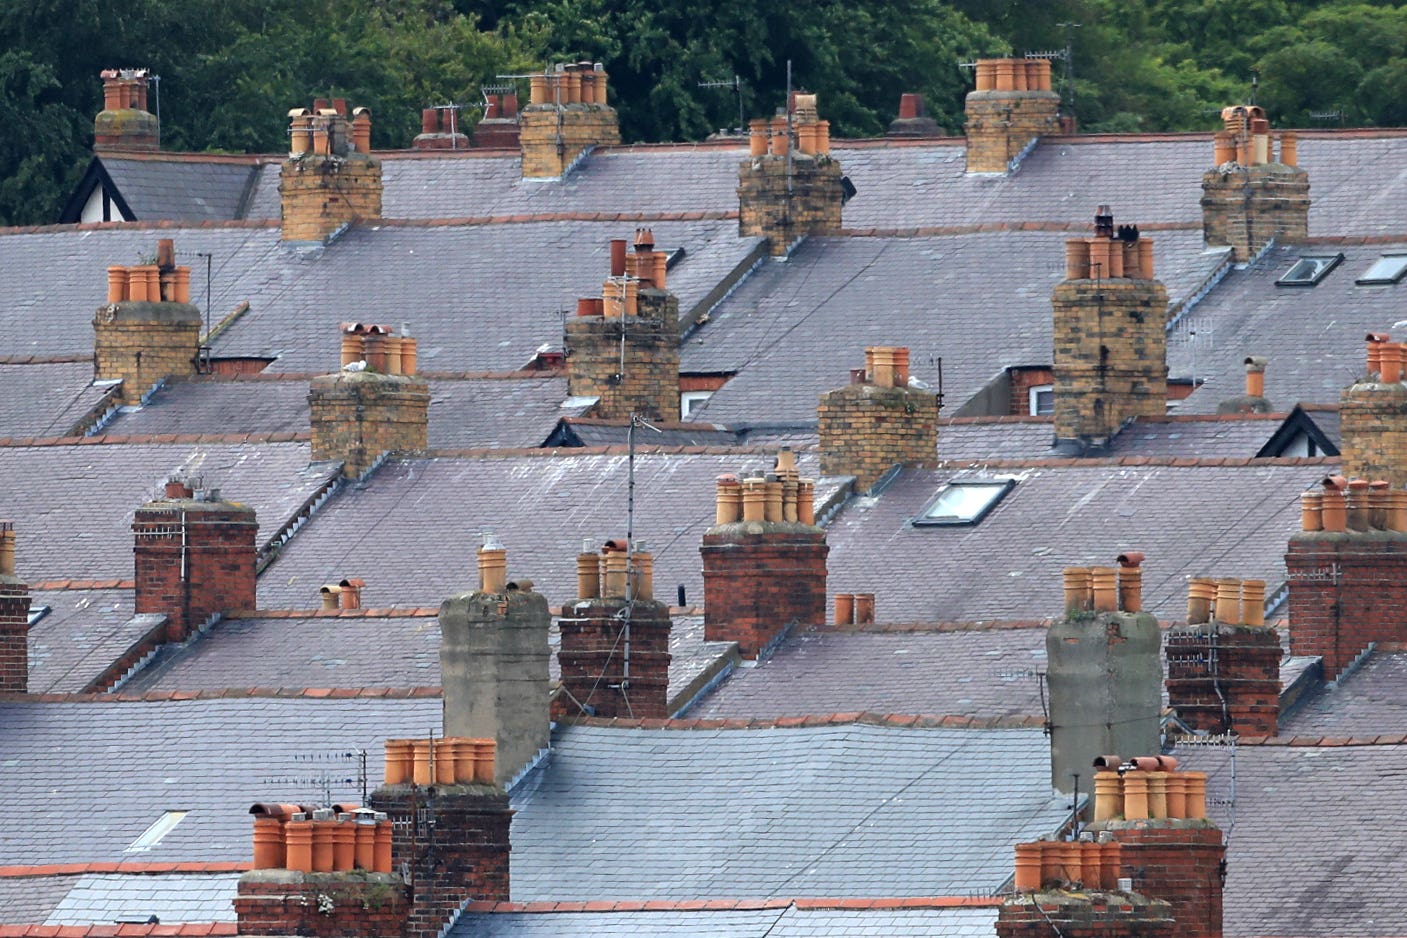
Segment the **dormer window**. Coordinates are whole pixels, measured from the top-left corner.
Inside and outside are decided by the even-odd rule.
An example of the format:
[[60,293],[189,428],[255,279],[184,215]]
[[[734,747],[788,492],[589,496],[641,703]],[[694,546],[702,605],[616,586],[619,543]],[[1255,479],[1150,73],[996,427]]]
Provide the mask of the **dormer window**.
[[1332,255],[1319,255],[1303,256],[1276,281],[1277,286],[1293,286],[1312,287],[1316,285],[1344,259],[1344,254],[1340,253]]
[[945,526],[978,524],[1015,485],[1015,480],[1009,479],[973,481],[951,481],[942,486],[935,497],[912,523],[916,526]]
[[1354,283],[1360,285],[1372,285],[1395,284],[1407,273],[1407,253],[1400,254],[1388,254],[1381,257],[1370,266]]

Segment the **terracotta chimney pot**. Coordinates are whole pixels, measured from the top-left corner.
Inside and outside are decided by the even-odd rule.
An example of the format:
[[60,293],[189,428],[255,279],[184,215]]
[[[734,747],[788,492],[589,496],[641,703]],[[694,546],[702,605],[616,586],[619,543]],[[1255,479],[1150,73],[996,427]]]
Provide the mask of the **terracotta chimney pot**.
[[797,497],[797,519],[800,524],[815,525],[814,498],[814,480],[808,479],[799,479]]
[[286,863],[288,869],[306,873],[313,873],[313,822],[309,820],[302,821],[290,821],[283,827],[286,846]]
[[1120,775],[1116,770],[1097,771],[1094,776],[1094,789],[1095,795],[1094,820],[1099,821],[1118,817],[1123,814],[1123,792]]
[[1241,581],[1235,578],[1221,578],[1216,581],[1215,620],[1220,623],[1230,625],[1241,625],[1241,612],[1242,590]]
[[1042,843],[1016,844],[1015,849],[1015,869],[1014,888],[1019,892],[1035,892],[1040,890],[1043,885],[1042,878]]
[[838,625],[851,625],[855,623],[855,594],[839,593],[835,595],[835,609],[834,622]]
[[1301,494],[1301,522],[1303,531],[1318,531],[1323,529],[1323,498],[1321,494],[1314,492],[1306,492]]
[[1346,526],[1349,531],[1366,531],[1370,529],[1369,484],[1367,480],[1359,479],[1351,479],[1348,484]]
[[975,71],[975,91],[989,91],[996,88],[996,60],[992,59],[977,60]]
[[1089,568],[1070,567],[1063,570],[1063,582],[1065,609],[1066,615],[1071,615],[1088,610],[1091,605],[1090,580],[1091,580]]
[[765,479],[751,478],[744,481],[742,485],[742,498],[743,512],[742,521],[747,522],[763,522],[765,518],[766,484]]
[[1204,624],[1210,621],[1212,604],[1216,593],[1215,582],[1212,578],[1194,577],[1189,582],[1189,592],[1187,618],[1188,625],[1195,625]]
[[1347,530],[1347,503],[1345,494],[1341,489],[1333,488],[1326,488],[1322,495],[1322,531],[1342,533]]
[[1247,626],[1264,627],[1264,609],[1266,585],[1264,580],[1244,580],[1242,584],[1242,623]]
[[1123,777],[1124,818],[1128,820],[1148,819],[1150,815],[1149,810],[1149,797],[1148,772],[1128,772]]
[[387,739],[384,744],[385,752],[385,774],[384,783],[389,786],[409,783],[413,776],[413,739]]
[[1264,397],[1264,376],[1267,364],[1265,357],[1251,356],[1243,360],[1246,367],[1246,397],[1259,398]]
[[1108,567],[1092,567],[1090,571],[1091,586],[1093,599],[1093,607],[1095,612],[1113,612],[1117,610],[1116,572],[1114,568]]
[[860,625],[874,624],[875,620],[875,594],[869,593],[855,594],[855,624]]
[[1289,131],[1282,133],[1280,143],[1280,162],[1284,165],[1291,167],[1297,166],[1297,135]]

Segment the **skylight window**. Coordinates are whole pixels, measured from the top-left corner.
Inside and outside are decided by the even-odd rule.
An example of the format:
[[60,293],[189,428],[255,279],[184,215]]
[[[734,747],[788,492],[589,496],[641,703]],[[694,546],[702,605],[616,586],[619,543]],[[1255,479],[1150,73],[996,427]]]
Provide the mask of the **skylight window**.
[[156,846],[189,812],[184,810],[165,811],[160,818],[148,827],[146,831],[129,845],[124,852],[129,853],[146,851]]
[[1355,282],[1360,285],[1385,284],[1396,284],[1407,272],[1407,254],[1389,254],[1381,257],[1368,268]]
[[941,487],[936,496],[913,522],[915,526],[966,525],[975,524],[981,521],[1015,484],[1013,479],[984,481],[958,481],[950,482]]
[[1342,253],[1333,255],[1303,256],[1275,282],[1278,286],[1302,286],[1311,287],[1316,285],[1345,258]]

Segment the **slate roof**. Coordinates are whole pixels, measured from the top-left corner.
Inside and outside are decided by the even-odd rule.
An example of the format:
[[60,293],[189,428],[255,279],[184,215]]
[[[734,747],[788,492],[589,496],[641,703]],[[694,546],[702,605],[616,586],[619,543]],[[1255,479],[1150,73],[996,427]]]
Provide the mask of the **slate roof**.
[[62,693],[83,691],[160,623],[165,617],[134,614],[134,598],[131,589],[104,589],[100,590],[39,590],[31,592],[31,609],[48,606],[49,612],[31,627],[29,634],[29,691],[36,693]]
[[127,408],[104,427],[103,433],[112,436],[135,435],[226,433],[265,433],[285,431],[308,431],[310,423],[306,381],[193,377],[169,382],[139,408]]
[[[637,430],[635,437],[637,445],[672,446],[734,446],[739,444],[739,435],[725,427],[708,424],[671,424],[660,422],[655,429],[645,428]],[[628,445],[629,425],[621,422],[609,422],[587,418],[566,420],[554,436],[561,441],[557,445],[592,447]]]
[[[1116,460],[1105,463],[1004,463],[997,469],[904,470],[880,497],[853,500],[828,527],[830,591],[876,593],[876,615],[880,622],[957,621],[1040,619],[1061,609],[1061,571],[1068,566],[1112,563],[1119,553],[1133,548],[1145,552],[1143,607],[1161,617],[1176,618],[1185,606],[1185,578],[1195,575],[1234,575],[1266,579],[1271,596],[1285,579],[1283,556],[1288,537],[1299,528],[1298,494],[1325,474],[1323,461],[1243,464],[1239,466],[1123,464]],[[944,481],[1015,476],[1018,484],[976,525],[913,527],[908,520],[920,514]]]
[[[1206,458],[1225,457],[1245,459],[1258,456],[1264,444],[1278,429],[1285,415],[1240,415],[1229,417],[1171,415],[1164,418],[1139,418],[1116,435],[1107,452],[1111,456],[1189,457]],[[1051,458],[1058,455],[1051,447],[1054,434],[1052,417],[991,417],[983,418],[958,418],[939,422],[939,457],[948,461]]]
[[[937,386],[936,358],[943,359],[944,390],[950,414],[1010,366],[1049,364],[1052,356],[1051,291],[1064,275],[1064,232],[1021,231],[939,237],[807,239],[785,264],[764,264],[712,312],[708,323],[691,334],[681,349],[681,371],[692,373],[739,372],[695,412],[696,419],[741,428],[753,423],[813,421],[820,394],[846,384],[850,369],[862,365],[865,346],[902,345],[911,348],[911,376]],[[1200,231],[1168,231],[1154,233],[1160,275],[1174,304],[1191,296],[1225,261],[1225,252],[1203,252]]]
[[48,876],[44,877],[0,877],[0,921],[7,923],[39,923],[44,921],[73,885],[73,877]]
[[177,874],[91,874],[75,877],[71,887],[41,923],[52,925],[108,924],[122,919],[155,915],[163,925],[184,922],[232,922],[236,920],[233,905],[239,873],[207,874]]
[[24,438],[68,435],[88,414],[103,403],[112,387],[93,387],[93,364],[90,360],[28,364],[0,364],[0,400],[5,402],[0,409],[0,438]]
[[192,222],[231,220],[243,217],[244,201],[254,167],[250,158],[242,156],[224,160],[203,155],[195,159],[183,154],[178,158],[126,158],[110,155],[97,156],[137,221],[179,221]]
[[1381,734],[1407,733],[1407,700],[1403,700],[1403,688],[1407,686],[1407,654],[1375,652],[1360,668],[1334,686],[1324,686],[1280,721],[1280,733],[1285,736],[1364,737],[1371,738]]
[[814,728],[743,730],[652,730],[573,726],[557,730],[549,768],[526,780],[513,792],[512,898],[516,901],[736,897],[954,895],[999,888],[1010,875],[1013,843],[1055,830],[1067,810],[1049,788],[1047,743],[1039,730],[962,731],[849,724]]
[[135,444],[0,447],[0,491],[7,492],[2,511],[15,522],[17,573],[28,581],[132,577],[132,520],[135,509],[160,494],[162,484],[173,474],[201,476],[207,485],[222,488],[224,497],[248,504],[258,512],[260,546],[288,522],[312,496],[335,478],[340,468],[334,463],[309,463],[309,445],[296,443],[232,444]]
[[[386,737],[440,729],[442,703],[437,699],[304,699],[246,698],[227,700],[67,703],[0,702],[0,725],[5,726],[5,760],[0,763],[0,777],[13,811],[26,820],[0,841],[0,863],[11,865],[105,861],[180,862],[247,861],[250,854],[249,803],[276,797],[321,798],[320,769],[309,771],[310,760],[320,759],[334,774],[332,800],[362,797],[355,766],[326,756],[362,748],[376,755]],[[175,809],[191,812],[155,846],[138,854],[123,851],[166,811]],[[380,784],[383,759],[367,758],[370,787]],[[122,772],[93,772],[94,764],[122,765]]]

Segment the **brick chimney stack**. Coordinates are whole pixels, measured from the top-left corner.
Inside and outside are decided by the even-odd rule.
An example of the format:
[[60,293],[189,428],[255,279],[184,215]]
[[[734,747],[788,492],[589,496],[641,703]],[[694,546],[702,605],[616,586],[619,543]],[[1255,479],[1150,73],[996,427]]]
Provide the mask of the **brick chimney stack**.
[[967,173],[1008,173],[1019,158],[1043,136],[1060,132],[1060,95],[1051,88],[1051,64],[1049,59],[978,59],[975,69],[976,88],[966,96]]
[[1162,669],[1159,654],[1161,636],[1157,618],[1141,609],[1141,554],[1125,553],[1119,567],[1066,568],[1064,572],[1065,614],[1051,624],[1046,637],[1050,707],[1052,785],[1063,793],[1075,790],[1077,772],[1081,791],[1089,791],[1090,765],[1101,752],[1156,751],[1160,744],[1161,689]]
[[1185,725],[1214,734],[1277,735],[1279,707],[1281,646],[1276,631],[1264,624],[1265,582],[1260,580],[1198,578],[1190,580],[1187,624],[1170,629],[1165,640],[1167,675],[1165,683],[1169,702]]
[[507,85],[486,93],[485,114],[474,128],[472,145],[476,148],[492,148],[519,149],[521,144],[521,133],[518,94]]
[[701,549],[705,597],[705,638],[709,641],[737,641],[743,658],[754,659],[764,655],[796,625],[824,624],[826,613],[826,559],[828,552],[824,531],[814,523],[814,480],[798,478],[792,451],[783,448],[771,473],[747,476],[742,480],[731,474],[718,477],[716,524],[705,533]]
[[901,95],[898,117],[888,125],[886,136],[903,138],[918,137],[934,137],[943,135],[943,131],[934,119],[927,116],[923,96],[917,93],[905,93]]
[[909,349],[902,347],[871,347],[865,349],[866,365],[863,372],[852,372],[852,383],[821,395],[818,416],[822,474],[829,476],[855,475],[857,490],[867,491],[895,466],[930,466],[936,461],[938,402],[935,392],[909,386]]
[[1280,242],[1302,240],[1308,236],[1309,184],[1307,172],[1297,166],[1297,137],[1288,131],[1279,134],[1279,154],[1276,160],[1270,128],[1264,109],[1255,105],[1224,108],[1222,114],[1224,129],[1216,133],[1214,144],[1214,167],[1204,173],[1202,199],[1204,239],[1208,246],[1231,246],[1234,261],[1244,264],[1259,254],[1273,239]]
[[1333,476],[1323,480],[1321,491],[1302,494],[1302,530],[1291,537],[1285,559],[1289,583],[1290,646],[1293,655],[1321,656],[1325,680],[1336,679],[1374,643],[1407,641],[1407,625],[1401,613],[1407,606],[1407,492],[1383,480],[1372,481]]
[[607,541],[599,553],[587,549],[577,556],[578,601],[563,608],[559,624],[561,643],[558,657],[568,716],[584,711],[603,717],[666,718],[670,716],[668,689],[671,623],[668,605],[653,598],[652,555],[638,542],[628,551],[624,538]]
[[1052,934],[1084,938],[1171,938],[1178,933],[1169,902],[1119,890],[1119,879],[1125,876],[1121,863],[1121,846],[1107,833],[1098,840],[1063,841],[1051,840],[1016,845],[1016,871],[1013,893],[1002,900],[995,926],[998,938],[1049,938]]
[[202,490],[176,480],[166,483],[164,495],[137,508],[133,519],[135,584],[134,611],[138,614],[159,614],[167,616],[165,641],[182,642],[217,614],[256,608],[256,545],[258,526],[253,508],[222,499],[217,489]]
[[95,337],[95,376],[100,380],[121,379],[120,398],[125,405],[136,405],[159,382],[171,376],[195,374],[199,357],[202,322],[201,311],[190,302],[190,268],[176,265],[173,240],[160,239],[153,263],[129,267],[117,266],[108,267],[108,302],[96,311],[93,321]]
[[1407,384],[1402,383],[1405,345],[1392,342],[1386,333],[1373,333],[1366,337],[1368,365],[1366,375],[1341,393],[1342,468],[1345,475],[1370,479],[1384,479],[1398,487],[1407,484]]
[[480,588],[445,599],[439,613],[445,735],[495,739],[498,757],[495,781],[505,785],[549,745],[549,658],[548,632],[551,618],[546,599],[532,590],[530,581],[507,581],[505,549],[492,534],[485,534],[485,544],[478,552]]
[[627,252],[624,238],[611,241],[611,274],[604,282],[601,296],[578,300],[577,315],[567,320],[564,339],[570,395],[599,398],[591,414],[604,419],[624,420],[635,414],[650,420],[677,421],[680,415],[678,299],[666,289],[667,253],[655,250],[652,230],[643,228],[635,231],[634,252]]
[[148,86],[150,78],[148,69],[107,69],[99,73],[103,83],[104,109],[96,115],[94,126],[95,133],[94,150],[99,152],[124,150],[156,151],[160,144],[160,129],[157,117],[148,110]]
[[1052,298],[1054,314],[1054,398],[1055,446],[1060,451],[1081,456],[1102,452],[1116,433],[1133,417],[1165,415],[1167,398],[1166,324],[1167,292],[1154,275],[1152,241],[1139,235],[1136,225],[1116,228],[1108,206],[1100,206],[1095,218],[1095,237],[1066,240],[1066,279],[1056,286]]
[[299,108],[289,111],[290,152],[281,169],[279,188],[282,201],[282,240],[293,242],[321,242],[327,240],[355,221],[380,219],[383,192],[380,161],[370,152],[371,114],[367,108],[356,108],[349,117],[345,100],[316,101],[313,109]]
[[846,197],[840,164],[831,157],[829,121],[819,120],[815,94],[795,93],[790,106],[790,120],[785,112],[769,121],[760,119],[750,122],[750,156],[739,166],[739,231],[742,236],[766,236],[771,256],[785,256],[803,236],[839,233],[842,223],[842,208]]
[[312,379],[309,391],[313,460],[342,460],[344,477],[357,479],[375,467],[385,454],[420,452],[428,448],[428,383],[417,375],[417,341],[404,333],[395,336],[390,325],[343,323],[341,327],[341,371]]
[[0,521],[0,692],[23,693],[27,692],[28,670],[27,638],[28,632],[28,617],[31,599],[27,584],[15,574],[15,534],[12,521]]
[[530,77],[530,104],[519,114],[519,139],[521,144],[523,177],[544,179],[562,177],[583,154],[593,147],[620,144],[618,113],[607,102],[607,75],[600,63],[579,62],[556,65],[551,71]]
[[456,104],[422,109],[422,131],[412,140],[412,148],[418,150],[460,150],[469,149],[469,137],[464,133],[460,109]]

